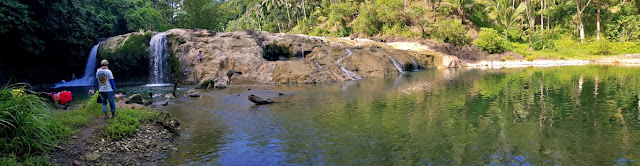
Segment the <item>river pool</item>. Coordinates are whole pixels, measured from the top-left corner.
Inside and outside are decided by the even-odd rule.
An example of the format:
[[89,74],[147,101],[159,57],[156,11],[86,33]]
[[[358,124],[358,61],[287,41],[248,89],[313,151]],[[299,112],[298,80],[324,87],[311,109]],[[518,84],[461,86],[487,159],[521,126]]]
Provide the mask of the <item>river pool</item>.
[[[465,69],[428,70],[408,73],[395,77],[377,78],[327,84],[293,85],[233,86],[224,90],[200,91],[202,97],[177,99],[168,106],[159,109],[171,112],[181,123],[181,131],[173,143],[180,150],[169,154],[158,164],[163,165],[616,165],[636,165],[640,156],[640,100],[640,68],[608,66],[572,66],[566,67],[504,69],[485,70]],[[251,94],[272,99],[281,103],[256,106],[246,99]]]

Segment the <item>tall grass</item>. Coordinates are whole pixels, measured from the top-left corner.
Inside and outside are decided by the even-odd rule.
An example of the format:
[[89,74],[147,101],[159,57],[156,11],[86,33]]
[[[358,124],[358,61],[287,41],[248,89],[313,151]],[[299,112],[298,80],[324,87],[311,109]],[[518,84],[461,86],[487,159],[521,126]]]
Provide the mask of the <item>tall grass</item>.
[[[45,151],[50,148],[44,144],[51,144],[56,137],[52,130],[52,126],[50,122],[51,108],[43,99],[31,94],[23,92],[28,90],[20,88],[16,86],[9,86],[5,85],[0,90],[0,154],[13,154],[19,156],[32,153]],[[15,89],[19,89],[21,93],[11,93]]]

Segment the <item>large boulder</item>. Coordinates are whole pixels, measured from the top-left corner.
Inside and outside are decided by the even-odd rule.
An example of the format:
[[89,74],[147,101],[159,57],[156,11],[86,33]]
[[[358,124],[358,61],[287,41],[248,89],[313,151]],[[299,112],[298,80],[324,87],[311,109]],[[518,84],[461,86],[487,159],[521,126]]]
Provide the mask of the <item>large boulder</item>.
[[215,84],[215,88],[222,89],[227,88],[228,82],[229,81],[222,79],[220,79],[216,81]]
[[142,97],[140,94],[135,94],[131,96],[126,99],[125,102],[127,104],[144,104]]

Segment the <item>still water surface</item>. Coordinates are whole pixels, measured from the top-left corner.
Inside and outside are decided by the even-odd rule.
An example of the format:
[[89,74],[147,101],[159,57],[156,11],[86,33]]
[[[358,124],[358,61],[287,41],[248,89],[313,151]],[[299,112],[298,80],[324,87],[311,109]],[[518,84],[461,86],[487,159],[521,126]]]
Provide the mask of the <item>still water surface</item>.
[[[286,85],[255,87],[234,87],[217,91],[201,91],[203,97],[192,99],[179,99],[164,109],[181,121],[181,134],[174,142],[179,151],[168,156],[160,165],[522,165],[637,165],[640,158],[640,107],[639,103],[640,81],[640,68],[632,68],[609,66],[578,66],[574,67],[530,68],[491,70],[463,69],[431,70],[409,73],[392,78],[369,79],[328,84],[304,85]],[[282,102],[270,105],[256,106],[247,100],[249,93]]]

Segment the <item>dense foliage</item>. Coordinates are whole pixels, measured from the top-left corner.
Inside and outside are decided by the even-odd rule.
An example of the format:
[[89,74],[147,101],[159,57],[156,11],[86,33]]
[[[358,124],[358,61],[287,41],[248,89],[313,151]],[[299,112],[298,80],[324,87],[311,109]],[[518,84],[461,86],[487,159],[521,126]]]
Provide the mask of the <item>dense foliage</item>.
[[[164,31],[171,28],[198,28],[220,31],[254,30],[339,37],[368,37],[401,36],[420,39],[433,39],[458,45],[467,45],[478,36],[479,28],[491,28],[504,35],[505,39],[517,45],[526,45],[529,50],[555,50],[555,44],[564,35],[583,44],[603,41],[640,43],[640,0],[602,0],[598,1],[580,0],[555,1],[549,0],[488,0],[484,1],[462,0],[261,0],[65,0],[41,1],[1,0],[0,6],[0,48],[8,51],[0,59],[1,80],[8,80],[11,76],[15,80],[57,81],[62,78],[67,79],[73,74],[79,75],[91,47],[101,38],[137,31]],[[513,47],[507,50],[521,49]],[[48,71],[47,73],[32,71]]]
[[482,50],[489,53],[501,53],[505,51],[506,51],[508,42],[503,38],[498,33],[496,30],[488,28],[481,28],[478,38],[472,42],[475,44]]

